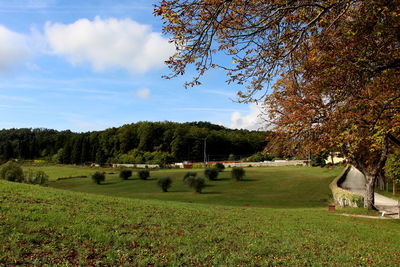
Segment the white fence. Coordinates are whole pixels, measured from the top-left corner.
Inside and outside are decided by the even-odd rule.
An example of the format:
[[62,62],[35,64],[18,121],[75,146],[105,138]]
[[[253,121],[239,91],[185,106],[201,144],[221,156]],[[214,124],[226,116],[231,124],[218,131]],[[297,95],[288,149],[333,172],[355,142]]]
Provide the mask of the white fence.
[[[250,167],[248,166],[255,167],[265,167],[288,166],[306,166],[308,161],[306,160],[275,160],[277,161],[255,162],[239,162],[225,163],[221,163],[226,167]],[[115,164],[111,164],[113,168],[123,167],[130,168],[148,168],[152,169],[161,167],[157,164]],[[182,163],[175,163],[174,165],[175,167],[184,168],[184,164]]]
[[228,163],[224,163],[222,164],[226,167],[246,167],[250,166],[255,167],[268,167],[287,166],[306,166],[307,164],[307,160],[276,160],[276,161],[256,162],[246,162]]
[[149,168],[152,169],[161,167],[157,164],[112,164],[112,167],[115,168],[121,167],[132,168]]

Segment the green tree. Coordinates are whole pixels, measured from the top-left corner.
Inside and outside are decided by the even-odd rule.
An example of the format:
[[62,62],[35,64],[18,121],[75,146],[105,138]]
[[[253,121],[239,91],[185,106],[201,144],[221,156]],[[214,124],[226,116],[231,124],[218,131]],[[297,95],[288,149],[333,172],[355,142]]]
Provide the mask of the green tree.
[[150,172],[147,170],[140,170],[139,172],[138,170],[138,175],[140,179],[145,180],[147,180],[150,176]]
[[194,189],[196,193],[201,193],[203,188],[206,186],[205,179],[196,175],[197,176],[189,176],[184,180],[187,186],[188,186]]
[[329,155],[329,153],[325,152],[323,153],[319,153],[321,154],[315,155],[313,156],[311,162],[311,166],[315,167],[317,166],[324,167],[326,165],[326,161]]
[[104,153],[103,149],[99,149],[96,153],[95,161],[99,164],[104,164],[107,160],[106,154]]
[[57,153],[52,156],[52,160],[56,163],[60,163],[59,164],[63,163],[64,153],[64,152],[63,148],[60,148],[57,152]]
[[16,182],[23,182],[24,180],[24,174],[22,169],[17,163],[10,161],[2,165],[0,172],[0,178],[6,180]]
[[233,167],[231,171],[231,174],[232,178],[238,181],[242,180],[245,174],[245,170],[243,168],[239,167]]
[[164,191],[162,192],[168,192],[168,189],[171,187],[172,181],[170,177],[162,177],[164,178],[159,178],[157,182],[158,186]]
[[187,181],[187,179],[195,177],[197,177],[197,173],[196,172],[192,172],[190,171],[186,173],[185,174],[183,177],[183,182],[186,183]]
[[132,176],[132,171],[127,169],[124,169],[119,172],[119,176],[121,179],[126,180],[130,177]]
[[206,168],[204,171],[204,175],[210,180],[216,180],[218,178],[219,170],[216,168]]
[[225,171],[224,170],[225,168],[224,164],[218,162],[218,163],[215,164],[215,168],[217,168],[219,172]]
[[105,181],[105,177],[106,178],[104,173],[102,172],[95,172],[92,176],[92,180],[97,184],[101,184],[101,182]]
[[42,170],[34,171],[32,169],[28,169],[26,173],[24,175],[24,182],[26,183],[33,184],[37,184],[42,185],[47,183],[49,178],[49,176],[43,171]]
[[384,168],[385,172],[385,177],[392,181],[393,183],[393,195],[397,195],[397,186],[400,182],[400,152],[397,151],[396,153],[393,153],[389,155]]

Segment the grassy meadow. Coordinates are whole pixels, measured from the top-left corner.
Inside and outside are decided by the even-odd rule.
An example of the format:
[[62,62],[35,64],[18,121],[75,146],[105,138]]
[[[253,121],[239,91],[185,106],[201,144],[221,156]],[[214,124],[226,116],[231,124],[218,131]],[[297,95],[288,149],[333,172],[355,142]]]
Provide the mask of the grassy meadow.
[[[148,181],[138,180],[136,173],[133,179],[124,181],[118,178],[118,173],[108,174],[104,185],[95,185],[89,177],[55,181],[58,175],[55,169],[48,187],[36,186],[0,181],[0,265],[42,265],[147,266],[303,266],[307,265],[352,266],[398,266],[400,262],[400,220],[379,220],[341,216],[327,211],[328,185],[333,178],[340,173],[341,169],[294,167],[269,168],[246,168],[246,180],[239,182],[229,179],[229,171],[223,172],[218,181],[210,181],[202,194],[197,194],[183,185],[182,177],[186,170],[161,170],[151,172],[151,177]],[[156,178],[168,175],[174,180],[170,192],[163,194],[156,184]],[[63,169],[60,177],[77,176],[68,174],[68,169]]]
[[[188,170],[180,169],[160,170],[150,171],[150,179],[141,181],[133,170],[133,177],[128,180],[120,180],[118,170],[106,171],[106,181],[100,185],[95,184],[90,177],[63,180],[54,182],[50,182],[49,186],[73,191],[139,199],[151,199],[211,204],[243,206],[273,207],[280,208],[325,207],[330,193],[330,189],[326,186],[343,170],[339,168],[332,170],[324,168],[290,167],[267,167],[263,168],[246,168],[246,176],[243,181],[232,180],[229,169],[219,174],[218,181],[207,181],[202,194],[197,194],[183,183],[183,176]],[[157,185],[157,178],[169,176],[173,181],[168,193],[163,193]],[[192,169],[192,171],[203,177],[204,169]]]
[[81,176],[85,176],[89,177],[96,171],[112,171],[112,169],[108,169],[96,167],[89,167],[69,165],[58,165],[32,164],[27,165],[22,165],[24,171],[32,170],[35,171],[40,170],[45,172],[49,177],[49,181],[55,181],[59,178],[64,178]]

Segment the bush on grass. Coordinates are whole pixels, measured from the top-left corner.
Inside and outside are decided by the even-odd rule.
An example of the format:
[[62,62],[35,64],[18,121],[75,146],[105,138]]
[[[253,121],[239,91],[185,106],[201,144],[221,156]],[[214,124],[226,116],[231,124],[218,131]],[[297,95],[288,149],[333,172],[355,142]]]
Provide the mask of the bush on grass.
[[30,169],[25,173],[24,177],[25,176],[24,182],[26,183],[33,184],[37,184],[42,185],[47,183],[48,181],[49,176],[43,171],[42,170],[34,171]]
[[219,172],[222,172],[225,168],[224,164],[220,163],[216,163],[215,166],[215,168],[217,168]]
[[147,170],[140,170],[138,173],[139,178],[143,180],[145,180],[150,177],[150,172]]
[[121,179],[126,180],[130,177],[132,176],[132,171],[127,169],[124,169],[120,171],[119,176]]
[[186,177],[185,183],[190,187],[196,190],[194,191],[201,194],[202,190],[205,186],[205,179],[196,175],[197,176],[191,176],[187,178]]
[[17,182],[23,182],[24,180],[24,174],[22,169],[17,163],[10,161],[3,165],[0,171],[0,178],[5,180]]
[[238,181],[242,180],[245,174],[245,170],[243,168],[239,167],[233,167],[231,173],[232,178],[233,178]]
[[105,181],[105,174],[102,172],[95,172],[92,176],[93,181],[98,184],[101,184],[101,182]]
[[183,180],[186,184],[186,180],[189,178],[193,177],[197,177],[197,173],[195,172],[188,172],[183,176]]
[[204,175],[210,180],[216,180],[218,176],[219,172],[217,168],[206,168],[204,172]]
[[158,186],[164,191],[162,192],[168,192],[168,189],[171,187],[172,181],[170,177],[162,177],[164,178],[159,178],[157,182]]
[[329,154],[325,152],[314,156],[311,161],[311,166],[316,167],[324,167],[326,164],[326,159],[327,159]]

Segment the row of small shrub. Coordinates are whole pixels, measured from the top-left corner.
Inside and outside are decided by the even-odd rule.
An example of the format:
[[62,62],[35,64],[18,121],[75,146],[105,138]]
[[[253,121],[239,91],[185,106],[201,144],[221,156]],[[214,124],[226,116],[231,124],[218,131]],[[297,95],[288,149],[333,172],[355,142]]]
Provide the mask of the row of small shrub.
[[[222,170],[217,167],[214,168],[206,168],[204,172],[204,175],[210,180],[217,180],[219,173]],[[233,167],[231,171],[231,177],[236,180],[242,180],[245,174],[245,170],[243,168],[239,167]],[[221,165],[223,166],[222,163]]]
[[[120,171],[119,176],[121,179],[126,180],[130,177],[132,177],[132,171],[127,169],[124,169]],[[150,177],[150,172],[147,170],[141,170],[137,172],[140,179],[145,180]]]
[[[197,193],[201,193],[203,188],[206,186],[205,179],[199,176],[198,176],[196,172],[188,172],[184,175],[183,179],[184,183],[195,190]],[[219,172],[217,168],[206,168],[204,172],[204,175],[210,180],[217,180],[218,174]],[[234,179],[238,180],[238,181],[243,179],[245,172],[243,168],[238,167],[234,167],[232,170],[231,174]]]
[[[187,172],[183,178],[183,182],[188,186],[194,189],[196,193],[201,193],[203,188],[207,185],[204,178],[199,176],[196,172]],[[157,183],[160,188],[166,193],[171,186],[173,180],[169,177],[165,177],[158,179]],[[233,167],[231,173],[231,177],[239,181],[243,179],[245,172],[243,168],[239,167]],[[216,180],[218,176],[219,172],[217,168],[208,168],[204,170],[204,175],[210,180]],[[92,175],[93,181],[99,184],[105,180],[105,172],[97,172]],[[123,179],[127,179],[132,176],[132,170],[121,170],[119,176]],[[150,175],[149,171],[146,170],[142,170],[137,173],[141,179],[146,180]]]
[[[170,177],[164,177],[159,179],[158,179],[157,183],[161,188],[164,192],[167,192],[172,183],[172,181]],[[106,175],[105,177],[105,172],[95,172],[92,176],[93,181],[98,184],[100,184],[105,181]],[[119,173],[120,178],[124,179],[125,180],[132,176],[132,171],[130,170],[121,170],[120,175]],[[139,177],[143,180],[146,180],[150,175],[149,171],[145,170],[142,170],[138,172]]]
[[16,162],[9,161],[3,165],[0,171],[0,179],[16,182],[34,184],[38,184],[42,185],[47,183],[48,179],[48,175],[43,171],[40,170],[36,171],[29,169],[24,173],[22,169],[19,164],[15,163]]
[[[103,172],[95,172],[92,176],[93,181],[98,184],[99,184],[104,181],[105,181],[105,173]],[[119,176],[121,179],[126,180],[130,177],[132,176],[132,171],[127,169],[124,169],[120,171]],[[147,180],[150,176],[150,172],[147,170],[139,170],[138,173],[139,178],[143,180]]]

